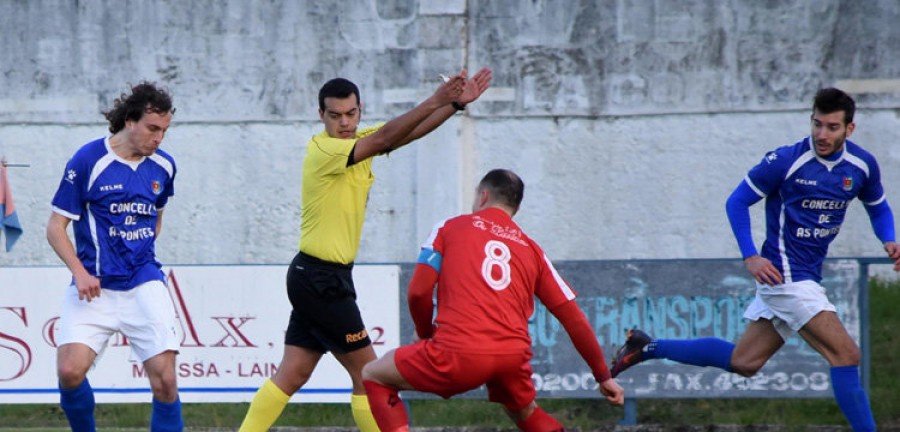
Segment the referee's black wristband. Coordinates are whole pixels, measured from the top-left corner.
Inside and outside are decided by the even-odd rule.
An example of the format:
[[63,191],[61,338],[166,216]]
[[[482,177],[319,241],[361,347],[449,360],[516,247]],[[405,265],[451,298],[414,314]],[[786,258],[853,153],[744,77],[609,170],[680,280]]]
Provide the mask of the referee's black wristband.
[[454,101],[450,104],[458,111],[460,111],[465,110],[466,106],[466,104],[461,104],[455,101]]

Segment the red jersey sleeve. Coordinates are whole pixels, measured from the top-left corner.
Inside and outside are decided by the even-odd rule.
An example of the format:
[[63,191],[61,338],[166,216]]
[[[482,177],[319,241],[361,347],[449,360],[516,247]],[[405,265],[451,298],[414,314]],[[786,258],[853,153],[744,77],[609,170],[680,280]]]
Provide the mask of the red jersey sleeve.
[[572,300],[578,295],[558,273],[552,263],[542,250],[536,247],[536,252],[541,263],[538,281],[535,291],[535,294],[546,307],[550,309]]
[[606,364],[604,355],[592,328],[583,313],[574,301],[570,301],[549,309],[552,314],[560,321],[573,343],[576,349],[591,369],[594,377],[599,384],[611,378],[610,373]]
[[438,280],[438,272],[430,265],[419,263],[416,267],[408,288],[408,304],[413,322],[418,336],[423,339],[431,338],[433,334],[433,326],[432,322],[433,314],[433,295],[434,287]]

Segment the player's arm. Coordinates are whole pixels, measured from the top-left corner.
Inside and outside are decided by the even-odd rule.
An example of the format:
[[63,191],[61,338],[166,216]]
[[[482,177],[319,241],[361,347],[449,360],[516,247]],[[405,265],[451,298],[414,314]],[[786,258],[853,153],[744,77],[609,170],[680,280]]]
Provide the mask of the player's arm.
[[[412,132],[401,140],[398,147],[405,145],[428,134],[442,124],[457,112],[456,106],[452,105],[446,105],[437,110],[416,127]],[[466,79],[463,91],[459,98],[455,101],[457,105],[462,107],[477,100],[488,88],[492,79],[492,71],[487,68],[483,68],[470,79]],[[460,75],[465,77],[467,70],[463,70]]]
[[771,285],[780,284],[782,280],[782,275],[769,260],[760,256],[753,242],[751,228],[750,212],[749,208],[763,198],[745,181],[741,182],[726,201],[726,212],[735,238],[738,244],[747,269],[758,282]]
[[433,95],[406,113],[389,121],[376,132],[360,139],[356,142],[353,152],[353,161],[357,163],[365,160],[375,155],[389,152],[405,144],[404,140],[418,126],[436,111],[443,107],[447,107],[462,94],[465,84],[464,76],[455,76],[438,88]]
[[419,262],[416,266],[408,287],[408,296],[407,300],[410,311],[411,317],[415,326],[416,334],[420,339],[427,339],[432,337],[434,330],[432,321],[433,319],[433,294],[435,285],[438,280],[438,271],[430,265]]
[[612,378],[605,361],[604,355],[591,326],[583,313],[573,299],[548,310],[560,321],[573,343],[576,349],[591,369],[594,377],[600,385],[600,391],[613,405],[624,405],[624,391]]
[[89,273],[79,259],[74,246],[66,230],[71,220],[59,213],[53,212],[47,225],[46,231],[46,235],[48,242],[56,253],[69,269],[72,272],[76,287],[79,293],[79,300],[84,300],[85,298],[90,302],[93,297],[99,297],[101,292],[100,281]]
[[895,262],[894,271],[900,271],[900,245],[896,244],[894,217],[891,209],[886,200],[882,200],[875,205],[864,205],[870,219],[871,224],[876,235],[882,242],[888,255]]

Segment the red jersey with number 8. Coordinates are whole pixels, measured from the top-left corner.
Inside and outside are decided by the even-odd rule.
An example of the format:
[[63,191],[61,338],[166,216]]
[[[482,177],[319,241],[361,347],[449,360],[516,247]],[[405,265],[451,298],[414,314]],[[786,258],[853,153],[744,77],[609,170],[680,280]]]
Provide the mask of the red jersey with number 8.
[[540,247],[524,233],[505,211],[495,208],[489,208],[479,212],[448,219],[436,226],[422,248],[435,250],[442,257],[438,278],[436,328],[433,338],[436,347],[462,352],[500,354],[520,352],[532,348],[527,322],[534,310],[534,297],[537,296],[546,307],[552,308],[574,299],[576,294],[560,276]]

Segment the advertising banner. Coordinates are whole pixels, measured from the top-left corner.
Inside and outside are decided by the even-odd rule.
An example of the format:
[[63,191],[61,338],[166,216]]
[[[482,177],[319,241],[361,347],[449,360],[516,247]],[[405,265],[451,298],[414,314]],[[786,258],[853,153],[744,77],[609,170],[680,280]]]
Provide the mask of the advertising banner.
[[[261,384],[274,373],[282,356],[283,338],[290,310],[284,283],[286,265],[167,266],[169,294],[179,319],[182,342],[176,371],[183,402],[248,402]],[[675,339],[714,337],[737,342],[748,322],[741,315],[754,295],[755,285],[740,260],[633,260],[625,261],[557,261],[556,268],[578,294],[577,303],[585,313],[608,359],[623,342],[628,328],[637,327],[656,337]],[[0,268],[0,403],[58,403],[55,358],[55,333],[61,300],[71,275],[62,267]],[[701,368],[659,359],[632,367],[617,378],[629,397],[654,398],[729,397],[777,398],[832,397],[828,363],[795,334],[754,378],[746,378],[711,367]],[[413,329],[406,303],[406,289],[414,264],[356,265],[354,275],[360,307],[377,355],[412,341]],[[534,379],[539,397],[598,398],[597,384],[557,320],[539,302],[529,324],[532,340]],[[88,375],[99,402],[149,402],[149,387],[142,365],[132,359],[127,339],[114,336]],[[859,301],[860,261],[853,259],[826,259],[822,283],[850,335],[859,343],[862,327]],[[291,399],[296,402],[349,402],[350,377],[331,355],[325,355],[307,385]],[[483,388],[467,393],[463,397],[485,397]],[[417,392],[403,392],[406,398],[431,397]]]
[[[699,260],[560,261],[555,264],[560,274],[578,294],[576,301],[591,324],[608,360],[612,359],[616,349],[624,343],[627,329],[636,327],[657,338],[684,339],[715,337],[737,343],[747,323],[742,314],[755,294],[755,282],[740,260]],[[828,363],[795,333],[754,377],[747,378],[715,368],[685,365],[666,360],[653,360],[635,366],[616,377],[629,397],[652,398],[711,398],[724,397],[789,398],[832,397]],[[539,397],[580,398],[600,398],[597,384],[588,367],[574,348],[567,334],[555,317],[536,300],[536,309],[528,324],[532,339],[534,380]],[[842,322],[858,345],[861,331],[859,300],[860,263],[853,259],[827,259],[824,265],[822,283]],[[408,343],[414,329],[408,311],[401,311],[402,343]],[[400,285],[404,288],[414,267],[404,266]],[[484,397],[486,392],[482,389],[466,393],[466,397]],[[431,397],[417,392],[416,397]]]
[[[174,266],[165,268],[170,296],[179,321],[182,341],[176,367],[180,396],[183,402],[248,402],[262,383],[274,373],[282,357],[284,334],[291,309],[285,286],[286,265],[224,265],[220,266]],[[0,269],[0,403],[58,403],[55,338],[63,293],[72,277],[65,267],[17,267]],[[353,272],[361,311],[377,355],[381,355],[399,344],[398,289],[399,265],[356,265]],[[88,374],[97,402],[149,402],[151,398],[148,380],[142,364],[132,358],[128,340],[117,334],[110,341]],[[351,382],[343,367],[329,354],[323,357],[311,379],[291,400],[309,402],[350,402]]]

